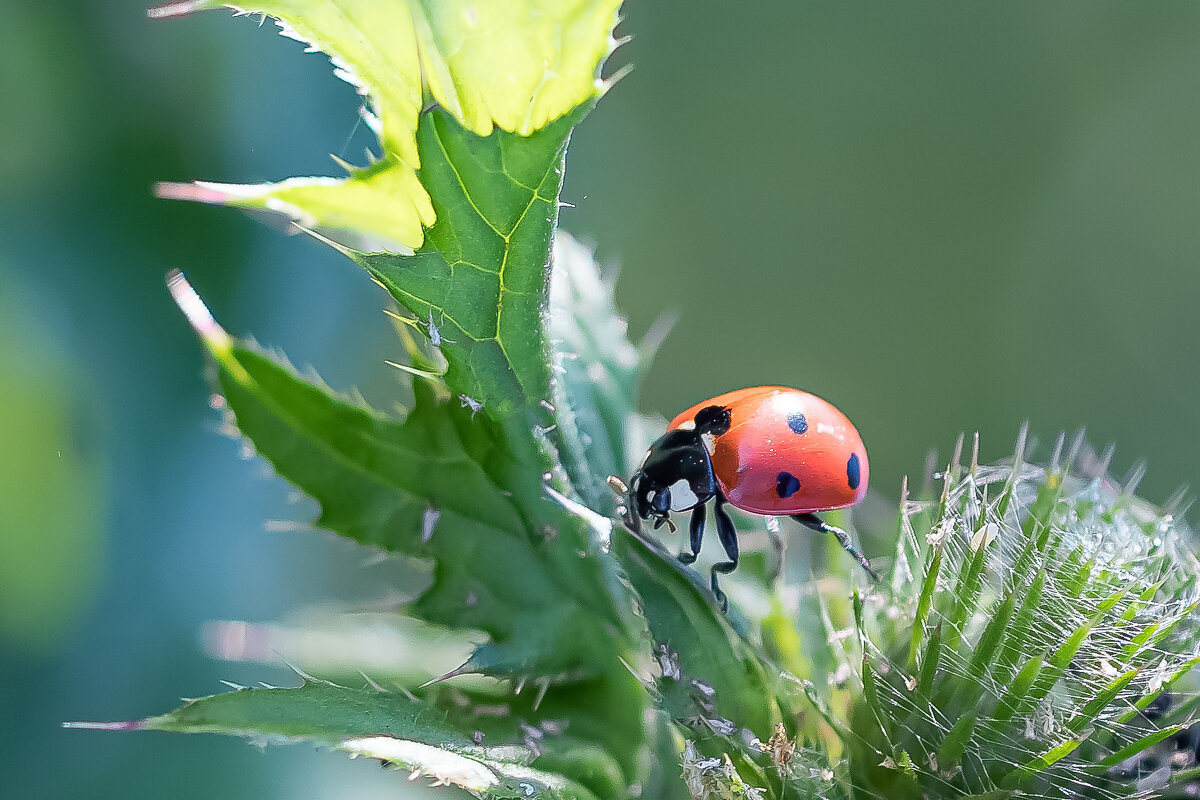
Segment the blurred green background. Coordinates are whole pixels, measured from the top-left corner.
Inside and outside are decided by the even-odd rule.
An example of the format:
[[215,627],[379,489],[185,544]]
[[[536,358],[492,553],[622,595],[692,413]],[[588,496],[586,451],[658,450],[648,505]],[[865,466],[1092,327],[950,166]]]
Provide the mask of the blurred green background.
[[[919,473],[928,448],[948,449],[958,431],[980,430],[985,458],[1005,455],[1023,419],[1046,445],[1058,430],[1086,425],[1094,442],[1117,442],[1117,472],[1146,458],[1145,494],[1157,500],[1200,477],[1193,448],[1200,439],[1200,268],[1200,4],[1188,3],[777,2],[630,3],[622,31],[637,36],[612,62],[637,65],[577,133],[569,162],[563,223],[622,271],[618,297],[638,335],[666,310],[681,314],[645,385],[644,408],[665,415],[729,388],[776,381],[812,389],[843,407],[869,442],[875,491],[893,502],[903,473]],[[355,161],[372,139],[356,120],[357,96],[297,43],[219,12],[151,24],[137,1],[8,3],[0,39],[0,797],[119,798],[396,797],[404,780],[377,767],[299,748],[256,749],[228,739],[61,731],[62,719],[125,719],[166,710],[179,698],[221,690],[217,680],[288,682],[285,669],[214,662],[200,648],[198,630],[208,618],[273,620],[302,604],[366,602],[387,594],[392,572],[325,534],[268,531],[265,520],[305,520],[312,510],[216,429],[199,349],[162,288],[169,267],[186,271],[228,328],[283,348],[339,387],[361,386],[368,398],[385,405],[398,380],[381,362],[399,350],[380,311],[384,299],[358,270],[306,237],[288,237],[234,211],[152,200],[152,182],[196,178],[246,182],[330,172],[329,152]]]

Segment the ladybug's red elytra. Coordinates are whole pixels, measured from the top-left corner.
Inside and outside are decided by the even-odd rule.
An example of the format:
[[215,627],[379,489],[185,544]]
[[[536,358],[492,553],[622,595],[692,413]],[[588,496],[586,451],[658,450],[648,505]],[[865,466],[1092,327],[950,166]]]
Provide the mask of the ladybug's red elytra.
[[815,395],[787,387],[769,386],[740,389],[714,397],[679,414],[651,447],[629,483],[625,519],[636,531],[642,519],[654,519],[655,529],[670,521],[670,512],[690,511],[690,551],[679,554],[680,562],[693,564],[701,546],[706,520],[706,503],[713,499],[718,536],[729,560],[712,566],[711,586],[723,609],[728,602],[718,585],[718,574],[730,573],[737,567],[739,551],[736,530],[723,504],[756,514],[789,516],[815,531],[831,533],[876,581],[880,578],[843,531],[822,521],[815,513],[851,506],[865,497],[869,471],[866,450],[856,429],[839,409]]

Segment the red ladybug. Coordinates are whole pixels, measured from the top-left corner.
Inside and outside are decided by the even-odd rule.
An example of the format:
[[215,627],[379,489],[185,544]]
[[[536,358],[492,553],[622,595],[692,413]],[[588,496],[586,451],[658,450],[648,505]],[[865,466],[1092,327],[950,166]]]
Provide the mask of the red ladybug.
[[814,531],[831,533],[876,581],[880,578],[843,531],[820,520],[815,513],[850,506],[865,497],[869,474],[866,450],[856,429],[837,408],[813,394],[786,387],[751,387],[723,394],[688,409],[673,420],[665,434],[652,445],[628,485],[627,522],[637,530],[641,519],[654,519],[654,528],[669,524],[670,512],[690,511],[690,551],[679,554],[680,562],[693,564],[701,546],[706,518],[706,503],[713,498],[718,535],[729,559],[712,566],[711,587],[724,608],[728,604],[716,577],[736,569],[739,551],[736,530],[723,506],[726,502],[746,512],[769,515],[788,515]]

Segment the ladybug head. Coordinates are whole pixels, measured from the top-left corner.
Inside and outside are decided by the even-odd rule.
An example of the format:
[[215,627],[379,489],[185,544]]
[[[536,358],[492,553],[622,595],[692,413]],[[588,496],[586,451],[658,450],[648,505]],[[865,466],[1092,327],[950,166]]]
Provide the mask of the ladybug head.
[[731,425],[731,412],[729,408],[715,405],[703,408],[694,416],[695,431],[700,434],[709,434],[717,437],[727,432]]
[[686,511],[710,499],[715,493],[714,478],[706,444],[706,439],[726,433],[731,426],[731,413],[728,407],[714,405],[702,409],[685,425],[669,430],[650,447],[640,466],[630,479],[626,504],[626,522],[636,531],[639,519],[653,519],[655,529],[665,524],[673,529],[669,519],[671,511]]
[[636,519],[649,519],[654,516],[658,520],[666,520],[669,515],[669,493],[663,490],[667,488],[646,475],[640,470],[633,475],[629,489],[629,501],[627,505],[627,512],[633,519],[629,521],[636,523]]

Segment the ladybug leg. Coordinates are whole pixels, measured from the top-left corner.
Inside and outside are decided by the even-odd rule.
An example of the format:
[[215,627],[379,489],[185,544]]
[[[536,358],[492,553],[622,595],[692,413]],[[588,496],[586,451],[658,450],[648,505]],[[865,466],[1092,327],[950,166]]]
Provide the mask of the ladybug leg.
[[793,519],[814,531],[832,534],[847,553],[854,557],[866,572],[877,582],[881,579],[880,575],[873,569],[868,561],[855,547],[848,534],[839,528],[828,524],[812,513],[790,515]]
[[706,521],[706,511],[704,502],[694,506],[690,519],[689,531],[691,552],[681,552],[677,558],[681,563],[689,565],[695,562],[701,547]]
[[728,574],[737,568],[739,559],[739,546],[736,528],[732,520],[723,507],[725,500],[722,494],[718,491],[714,508],[718,536],[727,556],[731,560],[715,563],[711,569],[711,587],[723,611],[728,611],[728,599],[724,592],[720,590],[718,582],[718,574]]
[[769,584],[773,586],[781,578],[784,568],[786,553],[786,540],[783,538],[777,517],[767,516],[766,528],[769,542],[775,555],[775,564],[769,568],[766,576]]

